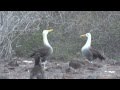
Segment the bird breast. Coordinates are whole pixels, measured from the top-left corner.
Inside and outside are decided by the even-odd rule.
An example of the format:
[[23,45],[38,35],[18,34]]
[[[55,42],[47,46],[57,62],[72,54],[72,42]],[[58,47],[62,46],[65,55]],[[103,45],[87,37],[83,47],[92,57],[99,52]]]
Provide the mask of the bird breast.
[[86,56],[90,55],[89,48],[90,47],[83,47],[81,50],[82,54]]
[[89,47],[83,46],[85,47],[82,47],[81,51],[83,52],[84,51],[89,50]]

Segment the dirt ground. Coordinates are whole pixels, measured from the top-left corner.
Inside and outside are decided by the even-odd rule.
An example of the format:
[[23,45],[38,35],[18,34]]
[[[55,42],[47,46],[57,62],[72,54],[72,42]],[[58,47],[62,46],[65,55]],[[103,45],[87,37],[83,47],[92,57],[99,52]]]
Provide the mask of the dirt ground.
[[[48,69],[45,71],[45,75],[47,79],[120,79],[120,61],[118,61],[110,59],[106,59],[105,61],[95,60],[92,64],[84,61],[85,60],[79,60],[80,62],[80,67],[78,69],[74,69],[69,66],[69,62],[71,61],[64,62],[59,60],[60,61],[51,60],[53,61],[48,61],[47,65]],[[3,60],[0,61],[0,79],[29,79],[30,71],[33,67],[34,64],[34,60],[32,59],[16,58],[17,62],[16,63],[10,62]]]

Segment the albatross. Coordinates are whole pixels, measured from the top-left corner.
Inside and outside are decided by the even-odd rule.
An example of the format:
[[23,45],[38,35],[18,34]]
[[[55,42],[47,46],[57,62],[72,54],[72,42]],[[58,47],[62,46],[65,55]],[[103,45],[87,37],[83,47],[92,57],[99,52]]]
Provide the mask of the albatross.
[[82,37],[87,37],[87,40],[85,44],[81,49],[82,54],[92,63],[91,61],[98,58],[101,60],[105,60],[105,58],[98,50],[94,49],[91,45],[91,33],[87,33],[79,36]]
[[49,44],[47,36],[48,34],[49,33],[53,31],[53,29],[49,29],[51,30],[43,30],[42,34],[43,38],[43,42],[44,46],[41,48],[40,48],[30,55],[30,57],[33,57],[35,59],[40,59],[43,66],[44,71],[46,69],[47,69],[46,65],[48,56],[49,56],[53,53],[53,49],[51,45]]

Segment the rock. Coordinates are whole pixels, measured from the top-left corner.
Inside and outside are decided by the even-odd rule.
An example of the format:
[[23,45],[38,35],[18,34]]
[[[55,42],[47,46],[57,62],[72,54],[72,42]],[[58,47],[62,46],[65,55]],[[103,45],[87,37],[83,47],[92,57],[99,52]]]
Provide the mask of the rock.
[[81,62],[77,60],[73,60],[69,62],[69,67],[71,67],[75,69],[79,69],[81,66]]
[[19,63],[18,65],[17,60],[13,60],[9,62],[8,65],[14,67],[20,66],[19,65]]
[[62,78],[63,79],[74,79],[71,75],[65,74],[64,74]]
[[10,79],[6,76],[0,76],[0,79]]

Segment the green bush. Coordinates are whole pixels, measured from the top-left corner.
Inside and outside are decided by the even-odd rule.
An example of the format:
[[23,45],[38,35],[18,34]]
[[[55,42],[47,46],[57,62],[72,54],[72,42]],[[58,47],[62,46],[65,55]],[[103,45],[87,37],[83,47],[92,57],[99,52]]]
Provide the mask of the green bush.
[[24,35],[20,35],[18,39],[15,40],[13,44],[13,48],[16,54],[16,56],[23,57],[27,57],[31,54],[29,53],[32,53],[33,50],[36,49],[41,46],[43,42],[42,41],[42,36],[41,31],[37,31],[33,33],[27,33],[29,32],[22,34]]
[[[54,32],[50,33],[48,36],[49,43],[51,44],[54,50],[54,51],[51,57],[57,60],[68,60],[76,58],[76,57],[80,59],[83,57],[81,53],[81,49],[84,44],[85,44],[86,40],[86,38],[80,38],[80,35],[89,32],[91,32],[92,36],[92,46],[98,50],[102,53],[109,58],[119,58],[120,52],[119,46],[120,40],[120,29],[119,31],[120,25],[120,14],[119,12],[103,11],[64,11],[51,11],[49,12],[33,12],[32,14],[33,18],[36,14],[38,19],[34,18],[32,19],[36,19],[36,22],[33,23],[29,25],[28,31],[29,29],[33,32],[27,32],[23,34],[16,39],[12,46],[16,53],[16,55],[23,57],[28,57],[33,51],[33,50],[37,49],[43,45],[42,36],[42,30],[51,27],[54,29]],[[40,29],[39,31],[35,31],[38,29],[35,28],[40,27]],[[23,26],[25,25],[23,22]],[[20,28],[22,27],[21,25]]]

